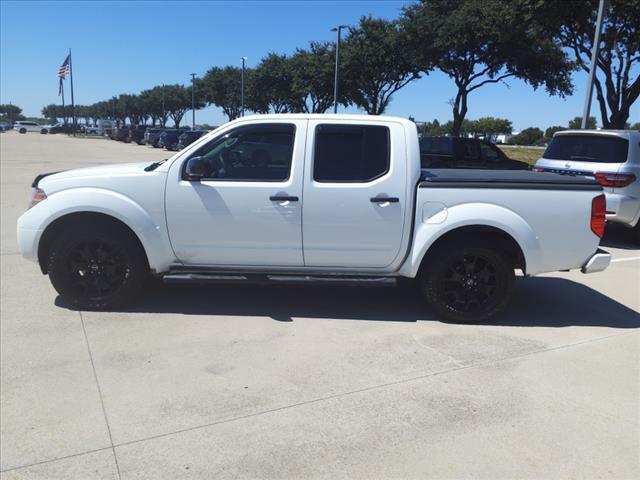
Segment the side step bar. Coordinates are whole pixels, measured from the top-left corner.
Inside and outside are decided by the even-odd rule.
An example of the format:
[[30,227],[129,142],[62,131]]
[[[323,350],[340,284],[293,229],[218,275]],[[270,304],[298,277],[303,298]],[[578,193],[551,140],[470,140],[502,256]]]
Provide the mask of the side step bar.
[[396,286],[396,277],[353,276],[339,275],[303,275],[281,274],[247,274],[231,273],[181,272],[165,274],[162,278],[164,283],[171,284],[195,284],[228,283],[273,284],[312,284],[358,286]]

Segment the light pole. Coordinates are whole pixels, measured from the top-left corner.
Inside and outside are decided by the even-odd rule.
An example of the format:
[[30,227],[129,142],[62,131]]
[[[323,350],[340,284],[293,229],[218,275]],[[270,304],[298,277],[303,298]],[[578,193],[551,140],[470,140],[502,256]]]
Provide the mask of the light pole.
[[341,32],[342,29],[348,27],[345,25],[339,25],[331,29],[332,32],[336,32],[337,34],[335,52],[335,67],[334,90],[334,113],[337,113],[338,101],[338,90],[339,68],[339,52]]
[[242,62],[241,79],[241,109],[240,116],[243,117],[244,115],[244,83],[245,67],[245,63],[247,59],[248,58],[244,56],[240,58]]
[[166,85],[162,84],[161,92],[162,102],[162,117],[161,122],[163,129],[165,126],[165,120],[166,116],[165,107],[165,86]]
[[606,0],[600,0],[594,36],[591,61],[587,90],[587,94],[584,107],[581,128],[582,130],[587,128],[592,97],[593,87],[596,71],[596,65],[598,56],[601,32]]
[[195,79],[196,73],[191,73],[192,81],[192,130],[195,130]]

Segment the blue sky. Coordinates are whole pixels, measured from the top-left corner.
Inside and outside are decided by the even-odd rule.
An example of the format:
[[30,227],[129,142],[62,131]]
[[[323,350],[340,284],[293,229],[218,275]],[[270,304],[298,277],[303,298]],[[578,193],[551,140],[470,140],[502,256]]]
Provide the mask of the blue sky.
[[[58,102],[56,72],[71,46],[73,53],[75,103],[88,104],[122,93],[133,93],[163,83],[189,83],[191,71],[200,75],[213,65],[239,64],[241,56],[248,56],[248,66],[254,66],[268,52],[289,53],[312,40],[334,40],[334,35],[329,29],[339,23],[354,24],[363,14],[395,19],[406,1],[182,1],[139,1],[99,2],[66,1],[22,2],[0,0],[0,103],[13,103],[21,106],[27,115],[38,115],[43,105]],[[587,74],[578,73],[574,75],[575,93],[570,98],[549,97],[544,90],[535,91],[519,80],[508,80],[508,87],[502,84],[490,85],[473,92],[470,97],[468,119],[489,115],[511,119],[516,130],[532,126],[565,125],[569,119],[582,114]],[[452,117],[448,101],[455,93],[452,81],[440,72],[433,73],[409,85],[395,95],[387,113],[407,117],[411,115],[418,120],[448,120]],[[221,124],[225,118],[217,108],[210,107],[197,112],[197,123]],[[640,121],[639,107],[636,103],[631,112],[631,122]]]

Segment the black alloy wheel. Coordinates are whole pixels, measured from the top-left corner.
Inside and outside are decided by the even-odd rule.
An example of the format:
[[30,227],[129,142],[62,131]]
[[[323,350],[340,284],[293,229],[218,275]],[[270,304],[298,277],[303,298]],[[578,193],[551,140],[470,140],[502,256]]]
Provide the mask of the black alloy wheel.
[[513,294],[515,283],[514,267],[510,258],[496,242],[477,240],[470,242],[458,240],[434,250],[425,260],[420,278],[422,289],[426,299],[439,318],[448,321],[463,323],[479,323],[497,315],[505,309]]

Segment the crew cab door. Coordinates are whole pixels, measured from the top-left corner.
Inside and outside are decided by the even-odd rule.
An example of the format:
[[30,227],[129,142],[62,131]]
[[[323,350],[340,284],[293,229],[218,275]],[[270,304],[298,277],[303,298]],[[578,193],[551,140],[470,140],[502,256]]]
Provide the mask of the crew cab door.
[[[280,266],[302,266],[302,171],[304,160],[306,120],[251,120],[230,126],[183,159],[176,161],[171,167],[166,189],[166,215],[171,244],[178,259],[188,265]],[[200,156],[204,177],[198,180],[190,179],[185,170],[188,159]]]
[[312,267],[358,267],[383,269],[391,265],[400,254],[407,201],[407,173],[405,132],[400,124],[362,121],[310,120],[308,126],[307,149],[305,165],[303,230],[305,265]]

